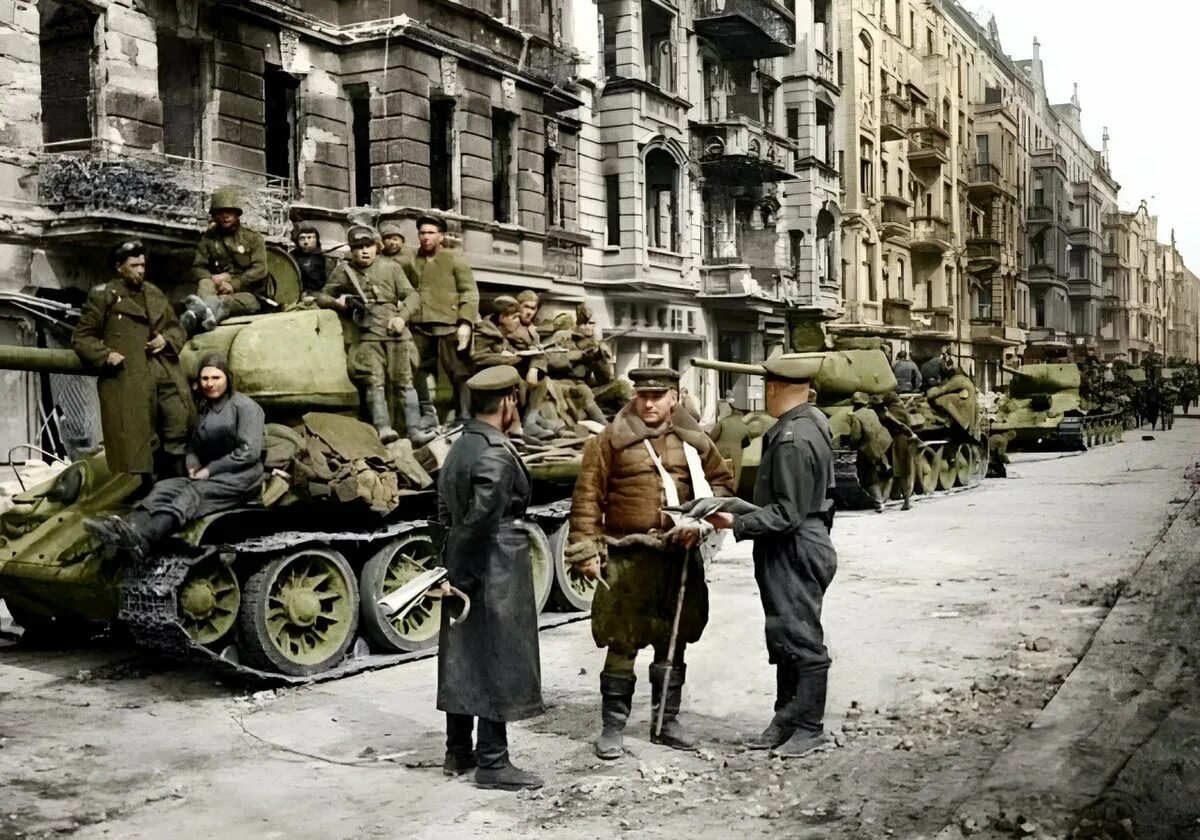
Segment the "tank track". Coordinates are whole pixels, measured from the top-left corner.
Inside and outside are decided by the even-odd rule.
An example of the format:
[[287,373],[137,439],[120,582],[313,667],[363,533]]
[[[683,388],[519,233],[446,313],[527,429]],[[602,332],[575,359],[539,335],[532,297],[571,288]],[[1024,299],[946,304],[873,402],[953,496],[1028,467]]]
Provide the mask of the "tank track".
[[[428,524],[424,519],[390,525],[373,531],[323,532],[291,531],[256,537],[235,543],[153,555],[128,565],[121,581],[121,602],[119,619],[128,629],[137,646],[170,659],[203,667],[231,680],[268,686],[299,685],[328,681],[435,655],[436,647],[413,652],[380,654],[371,651],[365,639],[359,637],[337,666],[314,675],[294,676],[254,668],[237,661],[236,649],[232,644],[219,651],[194,642],[180,623],[177,604],[177,592],[191,567],[218,554],[267,555],[306,543],[368,543],[391,539]],[[561,521],[567,513],[560,502],[529,508],[530,518],[539,523]],[[545,629],[585,618],[587,613],[543,614],[539,618],[539,627]]]
[[[1108,445],[1120,439],[1120,432],[1124,430],[1124,420],[1120,414],[1114,412],[1100,415],[1083,415],[1064,417],[1057,431],[1056,439],[1067,448],[1084,451],[1098,445]],[[1117,434],[1110,440],[1095,442],[1103,428],[1117,428]]]

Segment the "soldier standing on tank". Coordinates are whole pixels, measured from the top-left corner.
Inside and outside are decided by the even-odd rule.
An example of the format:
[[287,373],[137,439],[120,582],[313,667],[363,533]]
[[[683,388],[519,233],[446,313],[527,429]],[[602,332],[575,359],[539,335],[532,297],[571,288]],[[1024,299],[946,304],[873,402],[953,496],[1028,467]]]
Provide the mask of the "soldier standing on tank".
[[684,750],[695,749],[695,740],[677,720],[686,672],[685,647],[699,640],[708,619],[708,595],[702,569],[696,568],[684,589],[674,661],[667,662],[672,624],[675,619],[683,564],[696,562],[687,537],[660,550],[645,545],[613,546],[610,542],[672,527],[661,508],[708,495],[733,496],[733,478],[716,446],[678,404],[679,373],[665,368],[644,368],[630,372],[636,395],[603,432],[586,443],[572,501],[567,553],[578,573],[590,579],[602,576],[607,586],[596,591],[590,623],[595,644],[608,650],[600,680],[603,728],[596,742],[596,755],[605,760],[623,756],[623,731],[630,714],[636,680],[633,666],[639,650],[652,646],[655,655],[650,668],[652,721],[656,721],[662,704],[665,724],[657,735],[652,725],[652,742]]
[[321,246],[319,231],[313,223],[305,221],[297,224],[293,236],[294,247],[291,253],[299,268],[303,290],[310,293],[321,292],[327,281],[327,261]]
[[459,252],[444,248],[443,240],[447,227],[443,218],[423,215],[416,220],[419,243],[417,253],[411,257],[406,271],[420,295],[420,309],[412,325],[416,371],[416,387],[421,407],[422,429],[428,429],[437,426],[437,416],[430,397],[427,378],[428,373],[436,375],[439,364],[456,396],[458,416],[468,417],[469,401],[464,384],[473,371],[470,356],[473,324],[479,319],[479,293],[470,268]]
[[809,384],[819,371],[821,358],[777,358],[765,361],[767,412],[779,420],[767,431],[752,500],[759,510],[742,515],[718,513],[708,519],[717,528],[731,528],[737,540],[754,539],[755,574],[766,619],[766,641],[769,660],[777,669],[775,716],[763,732],[746,743],[751,749],[772,749],[775,755],[786,757],[802,756],[827,743],[823,723],[830,658],[823,639],[821,620],[823,597],[834,576],[838,559],[828,535],[832,503],[827,494],[834,481],[832,442],[827,428],[814,417],[820,410],[808,403]]
[[347,346],[347,367],[350,378],[363,392],[367,413],[382,442],[390,443],[399,437],[391,422],[389,395],[402,407],[408,437],[417,447],[428,442],[428,436],[419,429],[419,406],[413,385],[411,360],[412,342],[408,323],[419,307],[419,296],[400,267],[391,261],[378,258],[378,233],[366,226],[354,226],[346,233],[351,257],[337,266],[317,299],[318,306],[339,312],[343,317],[343,336]]
[[189,386],[177,359],[187,339],[164,293],[145,279],[146,262],[145,247],[139,239],[121,241],[110,251],[108,264],[115,277],[91,290],[74,333],[72,346],[83,362],[99,370],[98,386],[106,461],[111,471],[166,478],[183,475],[185,450],[196,416]]
[[380,224],[379,229],[382,244],[381,255],[390,258],[403,266],[411,258],[411,254],[406,247],[406,241],[399,224],[392,221],[386,221]]
[[197,293],[186,300],[187,309],[180,320],[189,334],[210,330],[227,318],[258,313],[261,309],[261,297],[266,293],[266,283],[269,274],[265,239],[262,235],[241,225],[242,207],[235,187],[221,187],[214,191],[210,205],[211,223],[198,242],[193,261],[192,275],[198,282]]
[[[477,787],[510,790],[540,788],[543,780],[512,765],[508,751],[506,723],[540,715],[544,710],[541,692],[537,610],[526,534],[519,526],[530,499],[531,478],[504,431],[516,420],[519,373],[509,365],[484,368],[467,381],[473,417],[464,422],[460,438],[453,444],[438,477],[438,520],[445,534],[444,559],[451,583],[470,597],[472,606],[465,620],[450,626],[448,608],[443,608],[439,640],[437,706],[448,716],[444,773],[454,776],[474,770]],[[476,717],[479,729],[473,740]]]

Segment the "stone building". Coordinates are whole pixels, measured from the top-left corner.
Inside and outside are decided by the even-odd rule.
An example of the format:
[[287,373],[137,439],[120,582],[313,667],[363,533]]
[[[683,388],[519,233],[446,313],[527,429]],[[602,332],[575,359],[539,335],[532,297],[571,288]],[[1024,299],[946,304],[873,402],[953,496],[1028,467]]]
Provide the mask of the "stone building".
[[[103,253],[120,236],[141,236],[151,247],[150,277],[177,298],[186,292],[189,251],[206,222],[207,196],[214,186],[233,183],[241,187],[248,211],[244,220],[284,246],[294,220],[309,219],[319,224],[326,247],[339,244],[350,219],[412,221],[421,210],[440,209],[473,266],[484,293],[531,287],[566,303],[582,299],[577,161],[580,99],[570,90],[576,67],[571,16],[559,0],[476,0],[433,7],[418,0],[188,2],[105,0],[4,1],[0,3],[0,69],[9,80],[0,104],[0,191],[0,291],[78,303],[88,288],[104,278]],[[35,437],[40,424],[37,377],[5,373],[0,380],[0,401],[17,409],[4,412],[0,449]],[[53,323],[9,302],[0,313],[0,343],[52,344],[66,339]]]
[[[695,0],[677,5],[669,0],[576,0],[577,17],[599,19],[596,33],[579,26],[576,44],[589,66],[580,118],[581,231],[591,236],[584,254],[584,286],[603,324],[615,337],[618,371],[661,361],[686,371],[690,357],[707,356],[742,362],[761,361],[773,346],[788,343],[788,319],[828,320],[837,314],[835,235],[840,222],[832,126],[838,95],[831,54],[835,31],[828,0],[795,4],[793,11],[770,0]],[[761,383],[747,377],[690,370],[682,383],[709,408],[718,395],[732,389],[739,405],[761,405]]]
[[1135,212],[1121,211],[1108,215],[1104,222],[1105,234],[1104,275],[1103,281],[1104,305],[1101,328],[1100,355],[1107,360],[1122,359],[1132,364],[1140,364],[1149,352],[1164,352],[1164,306],[1157,238],[1157,217],[1151,215],[1144,200]]

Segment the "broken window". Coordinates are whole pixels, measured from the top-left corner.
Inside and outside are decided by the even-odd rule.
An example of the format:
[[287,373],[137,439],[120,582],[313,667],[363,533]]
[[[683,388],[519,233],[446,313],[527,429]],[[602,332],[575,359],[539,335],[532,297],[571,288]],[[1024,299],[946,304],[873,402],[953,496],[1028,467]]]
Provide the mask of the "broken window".
[[676,91],[677,65],[677,57],[674,16],[649,0],[643,0],[642,7],[643,39],[643,54],[645,58],[645,79],[663,90],[673,93]]
[[439,98],[431,101],[430,152],[431,204],[434,209],[449,210],[455,208],[454,181],[454,172],[457,155],[457,135],[455,129],[455,100],[448,98]]
[[561,192],[559,187],[558,166],[560,156],[557,151],[547,148],[544,153],[544,163],[543,180],[545,204],[545,224],[547,229],[562,226]]
[[372,176],[370,154],[370,132],[371,110],[370,89],[368,84],[360,83],[345,86],[350,98],[352,123],[351,132],[353,143],[353,192],[351,199],[351,206],[370,206],[372,196]]
[[515,115],[499,109],[493,109],[492,116],[493,211],[495,221],[502,223],[511,223],[515,221],[513,203],[514,191],[512,182],[514,174],[513,158],[515,145],[516,119]]
[[92,70],[95,60],[95,32],[98,16],[81,6],[54,0],[42,0],[38,5],[40,29],[41,96],[43,141],[48,144],[55,143],[58,151],[86,146],[86,142],[75,146],[64,141],[88,140],[94,135],[93,124],[95,109]]
[[673,157],[664,149],[653,149],[646,155],[646,228],[650,247],[670,251],[678,251],[678,195],[679,168]]
[[202,157],[202,120],[206,103],[203,52],[203,47],[198,43],[160,32],[156,38],[160,56],[170,56],[170,60],[160,61],[158,68],[159,97],[163,111],[163,150],[168,155],[196,159]]
[[619,182],[619,176],[615,174],[605,175],[606,227],[606,245],[619,247],[621,243],[621,224]]
[[295,77],[279,68],[269,66],[264,75],[265,127],[265,157],[267,174],[294,185],[297,176],[296,121],[296,108],[299,83]]

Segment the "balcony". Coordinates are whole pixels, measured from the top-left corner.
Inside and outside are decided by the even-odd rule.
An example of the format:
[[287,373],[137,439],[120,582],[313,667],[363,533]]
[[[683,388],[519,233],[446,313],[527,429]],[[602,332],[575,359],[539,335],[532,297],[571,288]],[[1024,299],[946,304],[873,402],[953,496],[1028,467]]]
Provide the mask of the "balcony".
[[972,343],[1002,346],[1012,346],[1022,343],[1023,338],[1019,329],[1005,326],[1002,319],[998,317],[992,317],[994,313],[990,304],[980,304],[977,310],[977,317],[970,318],[970,335]]
[[792,142],[768,131],[762,126],[745,118],[692,124],[691,136],[692,155],[700,161],[706,182],[739,186],[767,183],[796,179],[790,168],[794,150]]
[[995,165],[987,162],[970,165],[968,172],[969,194],[972,199],[986,200],[1003,191],[1007,191],[1007,184],[1001,173],[1000,169]]
[[932,170],[939,169],[949,163],[949,134],[936,125],[926,125],[911,130],[909,136],[908,157],[911,168],[922,170]]
[[1102,288],[1100,284],[1086,277],[1079,277],[1071,276],[1068,280],[1068,292],[1070,296],[1079,298],[1098,299],[1102,296]]
[[883,301],[883,322],[888,326],[907,328],[912,327],[912,319],[911,312],[912,302],[906,299],[888,298]]
[[780,300],[781,278],[778,269],[772,266],[753,266],[740,256],[719,258],[708,258],[700,268],[701,278],[701,294],[705,296],[743,298],[749,297],[767,300]]
[[144,229],[159,230],[169,226],[190,232],[208,225],[208,201],[214,188],[236,183],[244,206],[243,224],[273,238],[290,235],[291,223],[289,216],[291,189],[289,181],[227,165],[114,146],[100,139],[91,139],[83,150],[67,152],[43,151],[38,157],[38,183],[41,202],[60,214],[50,236],[65,237],[100,230],[130,233]]
[[911,107],[908,100],[894,93],[884,94],[881,105],[879,130],[880,134],[880,141],[885,142],[903,140],[908,137],[908,129],[910,118],[909,112]]
[[912,331],[912,338],[953,339],[953,309],[949,307],[933,307],[935,308],[916,309],[912,311],[913,318]]
[[907,199],[897,196],[883,195],[881,200],[880,223],[880,236],[885,241],[890,241],[907,248],[911,243],[912,231],[912,223],[909,217],[909,211],[912,205]]
[[697,34],[720,46],[723,52],[733,57],[753,59],[788,56],[795,41],[795,19],[791,12],[770,0],[697,0],[694,23]]
[[983,271],[998,268],[1002,259],[1002,243],[997,239],[985,237],[972,237],[967,239],[967,253],[970,269],[974,271]]
[[837,84],[833,59],[820,49],[814,50],[815,57],[816,77],[831,86],[836,88]]
[[914,252],[922,252],[942,254],[948,251],[952,245],[952,235],[949,223],[944,218],[931,216],[919,216],[913,218],[913,227],[912,248]]
[[1052,149],[1042,149],[1031,152],[1030,159],[1031,166],[1036,169],[1054,167],[1058,168],[1062,172],[1064,179],[1066,176],[1066,164],[1065,159],[1062,154]]
[[1051,346],[1068,347],[1068,335],[1066,331],[1048,327],[1040,326],[1033,326],[1030,330],[1028,336],[1028,343],[1046,346]]

